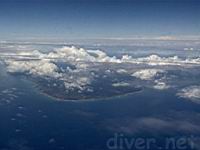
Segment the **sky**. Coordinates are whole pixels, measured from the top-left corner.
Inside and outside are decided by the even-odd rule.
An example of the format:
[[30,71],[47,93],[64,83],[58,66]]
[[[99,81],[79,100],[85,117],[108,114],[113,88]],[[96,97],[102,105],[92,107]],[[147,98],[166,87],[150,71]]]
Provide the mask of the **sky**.
[[115,38],[149,37],[158,36],[200,36],[200,0],[0,0],[0,40],[7,39],[33,39],[48,38],[57,39],[61,38],[68,39],[82,39]]

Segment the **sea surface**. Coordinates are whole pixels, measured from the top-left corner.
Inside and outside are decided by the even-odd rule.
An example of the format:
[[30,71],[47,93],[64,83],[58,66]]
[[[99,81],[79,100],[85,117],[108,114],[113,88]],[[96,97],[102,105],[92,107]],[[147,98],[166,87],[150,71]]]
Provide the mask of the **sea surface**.
[[[0,67],[0,150],[80,150],[139,149],[159,150],[162,149],[176,150],[181,149],[193,149],[198,150],[200,147],[200,107],[198,93],[197,98],[193,99],[182,97],[177,94],[184,88],[193,86],[200,87],[200,66],[182,68],[175,66],[168,68],[168,75],[178,76],[167,82],[172,87],[164,89],[160,89],[152,88],[150,81],[145,82],[137,82],[137,84],[142,83],[140,91],[109,98],[98,98],[98,100],[81,100],[81,96],[78,101],[71,101],[66,98],[63,100],[59,100],[51,96],[45,94],[37,87],[33,81],[24,76],[11,74],[7,70],[5,64],[1,62]],[[140,57],[145,57],[149,55],[156,54],[162,57],[178,56],[181,58],[200,58],[200,49],[190,51],[183,50],[184,46],[176,48],[177,47],[157,49],[161,47],[133,46],[110,46],[78,45],[78,47],[82,47],[86,49],[99,49],[106,52],[110,56],[114,55],[118,57],[128,54],[135,58]],[[35,45],[35,47],[46,52],[56,45]],[[144,141],[140,144],[136,146],[134,142],[138,139]],[[147,142],[152,139],[155,141],[148,145]],[[183,140],[182,144],[178,143]],[[60,45],[55,47],[61,47]],[[100,82],[99,84],[105,84]],[[172,139],[169,143],[170,138]]]

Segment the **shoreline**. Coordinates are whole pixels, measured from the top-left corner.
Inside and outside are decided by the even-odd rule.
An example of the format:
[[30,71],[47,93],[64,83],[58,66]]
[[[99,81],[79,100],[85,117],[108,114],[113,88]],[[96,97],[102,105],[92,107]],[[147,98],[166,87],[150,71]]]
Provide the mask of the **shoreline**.
[[46,97],[47,97],[53,100],[60,102],[89,102],[100,101],[111,100],[115,98],[118,99],[122,97],[132,95],[136,93],[142,92],[143,90],[143,89],[133,92],[131,92],[124,94],[113,96],[108,97],[96,98],[79,99],[75,100],[76,99],[69,99],[69,100],[56,97],[53,96],[41,91],[36,87],[39,91],[40,94],[45,96]]

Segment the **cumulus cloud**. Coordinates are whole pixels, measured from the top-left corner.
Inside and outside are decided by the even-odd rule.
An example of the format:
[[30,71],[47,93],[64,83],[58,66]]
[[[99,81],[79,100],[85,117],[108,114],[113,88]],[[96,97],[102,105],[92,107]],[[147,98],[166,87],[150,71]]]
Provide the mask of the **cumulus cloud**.
[[154,78],[160,74],[164,73],[164,70],[158,69],[144,69],[137,71],[132,74],[132,76],[138,78],[142,80],[150,80]]
[[55,72],[58,70],[58,67],[54,64],[47,60],[34,61],[28,60],[30,61],[16,61],[8,60],[10,61],[6,61],[7,67],[7,71],[11,73],[25,73],[33,75],[41,76],[58,77],[59,77],[59,73]]
[[[49,77],[54,78],[59,81],[63,82],[64,86],[66,89],[66,91],[74,90],[78,90],[78,92],[80,92],[86,89],[87,85],[89,85],[90,84],[93,77],[90,73],[86,73],[89,65],[87,62],[93,62],[97,59],[105,57],[107,57],[105,54],[98,52],[99,55],[95,56],[90,55],[86,50],[81,48],[77,48],[72,46],[73,47],[65,47],[61,48],[49,53],[42,53],[38,51],[18,52],[11,56],[15,56],[10,59],[4,61],[7,67],[7,71],[11,73],[24,73],[28,75],[37,76],[42,77],[40,78]],[[59,68],[58,64],[60,61],[65,63],[65,65],[69,64],[73,66],[74,64],[75,68],[73,69],[69,67],[65,69]],[[57,85],[55,82],[53,85]],[[37,59],[32,59],[35,58]]]
[[166,71],[161,69],[157,69],[152,68],[148,69],[142,69],[135,72],[130,76],[132,76],[138,78],[142,80],[148,80],[146,81],[151,80],[153,83],[152,88],[159,90],[164,90],[170,88],[170,86],[166,84],[163,80],[165,79]]
[[190,86],[185,88],[184,88],[177,93],[177,95],[183,98],[189,99],[194,102],[197,103],[199,103],[200,105],[200,86]]
[[[73,90],[81,91],[86,90],[92,91],[93,89],[89,87],[96,77],[96,79],[102,77],[105,79],[108,78],[113,87],[123,87],[128,86],[128,82],[126,83],[121,80],[117,80],[122,82],[111,81],[115,79],[108,77],[112,75],[116,77],[120,76],[121,78],[125,76],[131,80],[135,80],[131,76],[135,77],[139,79],[147,81],[151,80],[155,83],[152,86],[153,88],[161,90],[169,88],[169,87],[161,77],[165,76],[166,71],[164,68],[159,70],[157,66],[163,65],[166,66],[180,65],[183,66],[193,66],[200,65],[200,58],[191,59],[182,59],[176,56],[172,57],[161,57],[157,55],[152,55],[144,57],[134,58],[128,55],[123,55],[122,57],[110,56],[105,52],[100,50],[87,50],[82,48],[78,48],[73,46],[69,47],[65,46],[64,47],[55,49],[52,51],[44,53],[36,50],[32,51],[18,51],[9,53],[3,52],[0,56],[6,65],[8,72],[13,73],[24,73],[28,75],[37,76],[42,78],[49,77],[53,78],[63,83],[63,85],[66,89],[66,91]],[[146,68],[148,69],[139,69],[132,67],[132,64],[147,65]],[[133,69],[136,71],[133,74]]]
[[34,56],[34,58],[45,59],[55,59],[53,60],[60,59],[64,59],[67,61],[71,61],[75,62],[79,61],[90,62],[98,62],[117,63],[130,63],[137,64],[158,65],[177,65],[181,66],[190,65],[188,66],[196,65],[200,65],[200,58],[190,58],[182,59],[177,56],[169,57],[161,57],[157,55],[151,55],[146,57],[134,58],[133,57],[128,55],[123,55],[120,59],[115,56],[108,56],[105,52],[98,50],[88,50],[81,48],[73,47],[75,46],[69,47],[65,46],[65,47],[55,49],[54,51],[46,54],[36,51],[38,50],[27,52],[9,53],[10,54],[4,53],[0,54],[5,56],[2,57],[5,57],[6,55],[23,58],[29,59],[27,58],[33,59]]
[[79,91],[77,92],[80,92],[86,89],[87,88],[87,84],[88,86],[91,82],[91,79],[88,77],[83,77],[71,76],[69,78],[65,78],[61,79],[64,80],[64,85],[67,91],[67,92],[71,90],[78,89]]
[[166,84],[166,83],[161,81],[155,80],[155,85],[152,87],[159,90],[164,90],[169,88],[170,86]]
[[132,58],[131,56],[125,55],[123,55],[121,60],[122,62],[126,62],[138,64],[145,64],[153,66],[159,65],[162,66],[187,66],[200,65],[200,58],[190,58],[182,59],[177,56],[169,57],[161,57],[157,55],[151,55],[146,57],[136,58]]
[[56,49],[54,52],[50,52],[46,57],[52,59],[65,59],[69,61],[95,61],[95,57],[90,55],[85,49],[81,48],[77,48],[73,46],[71,47],[64,47]]
[[[85,90],[87,86],[91,83],[94,77],[94,72],[90,73],[85,73],[91,69],[91,63],[102,63],[118,63],[116,64],[123,63],[142,63],[156,61],[162,62],[162,58],[158,56],[154,55],[144,58],[140,58],[134,59],[130,56],[126,55],[121,57],[121,59],[114,56],[112,57],[108,56],[105,52],[98,50],[88,50],[81,48],[73,47],[75,46],[69,47],[65,46],[65,47],[55,49],[54,51],[47,53],[42,53],[36,50],[32,51],[21,51],[14,53],[4,53],[4,57],[7,56],[8,60],[5,60],[7,67],[8,72],[13,73],[25,73],[31,75],[43,77],[44,76],[56,78],[63,82],[66,89],[68,90],[74,89]],[[160,74],[164,72],[163,70],[159,69],[146,69],[140,70],[131,75],[144,80],[150,80]],[[67,67],[66,69],[60,68],[57,65],[58,62],[64,62],[65,64],[69,64],[76,67],[73,69]],[[116,72],[120,74],[124,74],[125,73],[129,75],[130,71],[123,68],[116,68]],[[163,83],[157,83],[154,88],[159,89],[164,89],[168,87]],[[115,83],[111,86],[115,87],[124,86],[128,86],[128,83]],[[107,74],[112,72],[109,67],[105,72]],[[66,75],[67,72],[71,74]],[[86,75],[82,77],[84,73]]]

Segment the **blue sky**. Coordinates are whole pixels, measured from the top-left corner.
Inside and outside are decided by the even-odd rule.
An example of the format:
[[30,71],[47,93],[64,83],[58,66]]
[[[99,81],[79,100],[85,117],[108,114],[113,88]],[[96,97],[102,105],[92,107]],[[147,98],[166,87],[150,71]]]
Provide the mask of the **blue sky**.
[[200,35],[200,0],[64,0],[0,0],[0,39],[35,38],[63,38],[67,39],[94,38],[128,38],[142,36],[196,36]]

